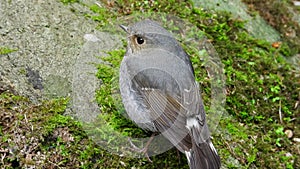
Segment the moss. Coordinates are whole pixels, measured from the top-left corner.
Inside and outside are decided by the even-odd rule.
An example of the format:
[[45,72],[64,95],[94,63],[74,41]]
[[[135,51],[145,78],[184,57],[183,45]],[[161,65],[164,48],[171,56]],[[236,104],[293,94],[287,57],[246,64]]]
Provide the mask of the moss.
[[249,11],[258,11],[261,16],[272,26],[278,31],[281,33],[282,41],[289,47],[287,48],[292,55],[289,56],[291,56],[299,53],[300,45],[299,46],[300,39],[297,35],[300,31],[300,27],[296,20],[297,20],[295,15],[297,15],[297,12],[292,10],[294,8],[298,8],[294,5],[293,5],[291,1],[290,2],[286,1],[275,1],[269,0],[263,1],[255,0],[248,1],[250,0],[243,0],[245,3],[249,5]]
[[[223,119],[220,123],[223,132],[228,134],[215,135],[214,143],[219,151],[224,165],[230,168],[245,168],[254,167],[263,168],[279,166],[285,167],[295,166],[299,164],[291,164],[296,155],[296,146],[283,134],[276,133],[278,128],[284,130],[291,127],[293,131],[297,131],[296,123],[296,118],[299,113],[298,109],[294,110],[293,105],[299,97],[297,79],[292,67],[285,61],[284,57],[288,57],[293,54],[293,51],[285,41],[279,48],[272,47],[272,44],[262,40],[252,38],[245,30],[243,21],[233,20],[229,13],[211,13],[198,8],[195,8],[190,5],[181,6],[180,10],[176,10],[169,6],[152,2],[152,8],[144,5],[134,5],[123,5],[119,7],[120,13],[131,14],[138,10],[141,11],[141,6],[145,13],[150,11],[163,12],[166,10],[175,15],[187,20],[205,32],[215,47],[225,67],[225,70],[227,90],[226,109],[229,114],[230,119]],[[183,44],[184,47],[190,55],[196,72],[197,78],[202,85],[205,104],[209,103],[210,89],[210,83],[205,72],[203,65],[196,56],[197,52],[190,47]],[[283,152],[283,148],[289,152],[293,152],[291,157],[284,161],[282,156]],[[280,122],[278,112],[280,109],[283,114],[283,123]],[[120,4],[112,7],[112,9],[116,9]],[[118,58],[117,55],[122,55],[117,53],[113,58]],[[162,8],[156,8],[157,5]],[[226,137],[230,139],[223,139]]]
[[[211,40],[217,51],[225,67],[226,80],[228,96],[226,100],[226,110],[230,115],[230,119],[223,119],[220,124],[223,132],[228,134],[215,135],[214,141],[217,145],[220,155],[225,166],[229,168],[247,168],[253,166],[264,168],[271,166],[291,166],[291,160],[282,161],[282,147],[288,148],[288,151],[296,153],[296,147],[291,145],[291,140],[287,139],[285,135],[276,133],[278,128],[283,129],[291,128],[296,131],[296,117],[299,113],[298,109],[293,110],[293,105],[298,99],[297,89],[300,87],[294,84],[298,81],[289,64],[284,60],[284,56],[288,57],[294,53],[289,44],[284,42],[277,48],[273,47],[270,43],[257,39],[252,38],[245,30],[243,21],[233,20],[228,13],[211,13],[198,8],[194,8],[191,2],[186,2],[180,5],[154,1],[145,1],[141,2],[137,1],[117,1],[112,4],[106,4],[105,10],[114,11],[109,13],[110,19],[105,23],[114,22],[114,18],[129,14],[134,17],[140,13],[143,15],[150,16],[154,14],[167,12],[188,21],[205,32],[206,36]],[[119,66],[111,62],[115,62],[119,63],[124,51],[115,51],[109,55],[106,61],[111,63],[113,68],[109,68],[103,65],[99,67],[98,77],[101,78],[104,83],[97,96],[99,102],[102,106],[102,110],[111,110],[111,98],[107,97],[111,91],[111,84],[107,86],[106,82],[110,83],[112,78],[117,73],[110,70],[116,70]],[[209,103],[210,89],[210,81],[204,69],[203,65],[196,56],[198,52],[194,50],[191,46],[183,44],[184,48],[190,54],[197,77],[202,86],[205,104]],[[143,133],[135,130],[128,130],[128,126],[134,128],[132,125],[128,125],[128,120],[119,114],[112,116],[104,117],[114,129],[123,130],[125,135],[130,135],[134,133],[138,135]],[[280,108],[284,116],[282,125],[277,112]],[[98,10],[99,15],[104,18],[103,12]],[[177,28],[172,29],[172,26],[170,30],[176,31]],[[183,38],[178,40],[184,42]],[[237,161],[227,159],[236,159]],[[164,22],[163,16],[161,21]],[[93,11],[97,14],[97,10]],[[223,138],[231,138],[228,140]],[[118,59],[119,61],[111,59]],[[266,158],[269,156],[273,158]]]
[[[295,103],[299,100],[299,81],[293,68],[283,59],[292,55],[296,51],[288,42],[284,42],[278,47],[273,47],[270,43],[257,39],[252,38],[244,29],[244,22],[232,19],[230,14],[222,12],[218,13],[197,8],[189,1],[105,1],[102,6],[96,5],[88,6],[94,14],[85,14],[85,16],[99,23],[99,29],[107,31],[107,25],[116,25],[123,21],[116,18],[127,15],[136,16],[143,13],[147,16],[156,15],[161,15],[162,22],[175,33],[179,34],[180,22],[163,22],[172,19],[160,14],[169,13],[191,23],[196,29],[190,29],[191,34],[201,38],[204,33],[212,43],[220,57],[225,69],[227,98],[225,107],[227,112],[219,123],[218,132],[213,134],[213,141],[226,168],[300,168],[296,144],[283,133],[287,129],[291,129],[294,133],[294,137],[300,138],[298,126],[299,122],[299,108],[294,108]],[[63,167],[72,168],[188,168],[185,156],[173,149],[152,158],[153,164],[144,159],[122,157],[110,153],[90,139],[89,134],[98,134],[112,141],[118,141],[108,135],[111,130],[117,131],[126,136],[149,136],[149,134],[136,127],[131,121],[127,120],[119,98],[112,95],[119,89],[116,85],[119,65],[124,53],[124,49],[109,51],[108,56],[102,58],[107,64],[98,65],[98,72],[96,76],[104,83],[97,92],[96,97],[103,113],[99,117],[99,122],[107,125],[101,130],[95,130],[94,126],[87,126],[76,121],[71,117],[62,115],[69,99],[59,99],[45,101],[41,104],[34,104],[28,99],[21,96],[5,93],[0,94],[0,123],[1,149],[5,150],[0,165],[9,168],[27,167],[31,165],[47,168]],[[204,65],[198,58],[199,52],[197,46],[193,43],[187,43],[184,38],[177,37],[185,49],[191,56],[197,79],[201,85],[205,107],[210,106],[211,80],[207,74]],[[25,145],[29,145],[29,149],[24,149]],[[24,154],[21,150],[26,150]]]
[[1,47],[0,45],[0,55],[3,55],[11,53],[17,51],[17,49],[13,49],[5,47]]
[[80,0],[60,0],[61,2],[65,4],[76,3],[80,2]]

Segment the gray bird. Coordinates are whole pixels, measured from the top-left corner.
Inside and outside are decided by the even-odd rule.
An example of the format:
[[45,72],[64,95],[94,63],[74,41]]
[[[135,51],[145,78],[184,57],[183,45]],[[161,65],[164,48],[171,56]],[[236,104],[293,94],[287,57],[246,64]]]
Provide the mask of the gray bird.
[[160,133],[182,152],[187,156],[190,169],[216,169],[221,167],[220,158],[210,139],[210,135],[206,121],[205,112],[199,90],[199,85],[195,80],[194,71],[190,60],[187,54],[173,36],[165,29],[156,22],[148,19],[146,19],[128,27],[120,25],[128,34],[128,45],[127,50],[120,67],[120,80],[119,78],[121,96],[126,111],[130,119],[136,123],[142,129]]

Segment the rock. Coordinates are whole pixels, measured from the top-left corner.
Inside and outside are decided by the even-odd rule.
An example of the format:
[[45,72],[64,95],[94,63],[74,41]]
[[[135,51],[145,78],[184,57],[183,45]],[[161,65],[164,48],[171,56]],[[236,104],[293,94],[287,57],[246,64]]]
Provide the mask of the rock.
[[[84,40],[84,35],[95,31],[96,23],[86,19],[84,16],[77,15],[59,1],[1,1],[0,6],[0,46],[18,50],[5,55],[0,55],[0,69],[1,79],[9,79],[17,92],[22,95],[30,98],[32,101],[37,102],[49,96],[61,97],[65,97],[67,93],[55,90],[55,86],[63,86],[67,89],[71,88],[73,66],[79,56]],[[53,80],[53,76],[63,80]],[[49,91],[56,92],[49,95]],[[77,9],[82,11],[85,9]],[[64,90],[69,92],[71,90]]]

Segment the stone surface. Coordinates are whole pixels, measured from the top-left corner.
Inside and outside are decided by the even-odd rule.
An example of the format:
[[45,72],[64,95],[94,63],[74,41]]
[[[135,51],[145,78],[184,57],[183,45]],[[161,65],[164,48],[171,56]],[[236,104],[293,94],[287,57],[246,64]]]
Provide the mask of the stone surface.
[[[49,80],[54,87],[58,83],[65,83],[58,85],[70,86],[71,79],[72,67],[80,53],[81,47],[84,41],[83,35],[93,31],[96,25],[92,22],[83,17],[79,17],[73,13],[59,1],[43,1],[28,0],[24,1],[9,1],[1,2],[0,9],[1,16],[0,23],[0,46],[4,46],[10,48],[17,49],[17,51],[4,56],[0,56],[0,74],[10,80],[20,94],[27,96],[36,101],[43,96],[43,92],[48,90],[43,87],[52,87],[48,83]],[[67,94],[61,95],[60,91],[56,91],[56,97],[65,96]],[[64,81],[57,81],[52,78],[64,79]]]
[[86,41],[82,48],[78,58],[76,62],[73,67],[72,88],[72,107],[74,112],[76,112],[78,118],[83,121],[87,122],[91,122],[96,117],[99,112],[99,108],[95,101],[95,92],[100,86],[100,80],[96,78],[95,74],[97,70],[96,71],[95,63],[101,63],[101,60],[95,56],[105,56],[106,54],[105,52],[115,49],[119,46],[121,46],[121,42],[118,37],[106,33],[100,32],[96,32],[93,34],[85,34],[84,36]]
[[255,37],[260,39],[264,39],[270,42],[275,42],[280,40],[280,36],[278,32],[265,22],[259,15],[255,15],[254,17],[249,15],[248,10],[245,4],[240,1],[242,0],[213,0],[215,1],[207,0],[193,0],[195,6],[206,9],[210,10],[221,11],[226,11],[232,14],[234,18],[239,18],[242,20],[247,21],[246,26],[246,28],[251,35]]
[[[78,118],[85,121],[92,119],[99,113],[99,108],[94,99],[95,90],[100,87],[99,80],[96,79],[95,74],[97,70],[94,63],[102,62],[96,57],[105,55],[104,51],[112,50],[121,41],[106,33],[98,33],[94,28],[98,25],[94,22],[77,13],[89,13],[90,10],[79,4],[74,4],[67,6],[58,1],[46,1],[26,0],[24,1],[5,1],[0,3],[0,46],[18,50],[6,55],[0,55],[0,84],[3,84],[3,90],[8,89],[8,85],[20,94],[28,97],[35,102],[45,99],[60,97],[71,97],[72,111],[68,108],[68,113],[72,112]],[[76,12],[71,12],[70,8],[74,8]],[[92,1],[85,1],[91,5]]]

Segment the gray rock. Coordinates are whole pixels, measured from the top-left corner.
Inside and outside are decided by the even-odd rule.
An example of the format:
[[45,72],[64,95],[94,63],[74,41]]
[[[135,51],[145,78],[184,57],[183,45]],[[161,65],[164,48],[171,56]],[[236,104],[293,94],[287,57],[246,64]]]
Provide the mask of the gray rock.
[[[61,91],[54,91],[56,86],[66,86],[71,84],[73,66],[80,52],[83,41],[83,35],[88,32],[92,32],[96,26],[93,22],[88,20],[73,13],[61,3],[57,1],[40,1],[28,0],[24,1],[9,1],[1,2],[0,9],[1,16],[0,21],[0,46],[3,46],[19,50],[9,54],[5,57],[0,57],[0,74],[10,80],[19,94],[24,95],[30,98],[34,101],[37,101],[44,97],[44,91],[49,92],[48,88],[52,88],[50,91],[55,92],[58,97],[65,96]],[[53,80],[53,77],[59,77],[66,80],[60,81]],[[43,86],[47,87],[44,90]]]
[[99,108],[95,102],[94,94],[96,89],[99,88],[99,80],[95,76],[96,71],[95,63],[100,63],[96,56],[101,56],[105,55],[104,51],[112,50],[118,44],[118,40],[114,37],[105,33],[95,33],[96,23],[86,18],[82,15],[77,15],[68,8],[73,8],[78,13],[90,13],[91,11],[86,7],[76,3],[67,7],[58,1],[42,1],[27,0],[23,1],[5,1],[0,3],[0,46],[18,50],[0,57],[0,80],[1,90],[11,89],[12,88],[19,94],[29,97],[32,101],[37,102],[44,99],[62,97],[72,97],[73,101],[71,101],[73,110],[68,109],[66,114],[72,114],[83,121],[87,121],[94,118],[97,113],[99,113]]
[[96,32],[93,34],[86,34],[84,35],[86,42],[83,46],[79,56],[73,68],[72,87],[72,107],[74,112],[76,112],[76,117],[82,121],[87,122],[91,122],[100,113],[98,105],[95,102],[95,95],[96,91],[100,86],[100,80],[97,79],[95,75],[97,71],[96,66],[95,68],[95,63],[102,63],[96,56],[105,56],[106,54],[105,52],[115,49],[119,46],[121,46],[121,40],[116,36],[101,32]]
[[195,0],[193,1],[195,5],[195,6],[206,9],[220,11],[225,11],[230,12],[233,16],[235,18],[239,18],[242,20],[248,21],[246,24],[246,28],[251,35],[256,38],[260,39],[264,39],[270,42],[275,42],[280,40],[280,35],[278,32],[265,22],[263,18],[262,18],[258,15],[254,17],[250,16],[247,12],[247,6],[239,0],[212,0],[214,1],[208,0]]

